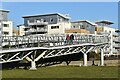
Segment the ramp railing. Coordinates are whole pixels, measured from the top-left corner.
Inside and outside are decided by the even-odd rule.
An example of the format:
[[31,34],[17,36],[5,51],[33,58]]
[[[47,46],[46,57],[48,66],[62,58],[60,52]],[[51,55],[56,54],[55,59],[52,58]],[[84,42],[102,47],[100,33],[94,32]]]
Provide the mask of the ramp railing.
[[109,42],[109,37],[104,35],[90,35],[92,34],[87,35],[83,34],[85,35],[76,34],[75,36],[74,34],[74,38],[73,40],[69,40],[69,44],[68,41],[67,39],[66,41],[66,35],[37,35],[21,36],[4,36],[0,37],[0,41],[2,41],[2,50],[8,48],[6,49],[17,48],[22,48],[37,47],[48,47],[57,46],[72,45],[76,44],[91,43],[89,44],[104,43]]

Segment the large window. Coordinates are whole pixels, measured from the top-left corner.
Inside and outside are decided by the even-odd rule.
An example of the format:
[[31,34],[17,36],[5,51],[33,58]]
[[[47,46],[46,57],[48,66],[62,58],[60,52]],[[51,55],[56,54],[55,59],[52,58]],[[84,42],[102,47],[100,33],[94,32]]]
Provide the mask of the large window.
[[9,24],[3,24],[4,27],[9,27]]
[[76,28],[74,25],[73,28]]
[[53,18],[50,18],[50,22],[53,22],[54,21]]
[[80,25],[81,27],[81,29],[85,29],[85,26],[84,25]]
[[62,22],[62,18],[59,18],[59,22]]
[[59,29],[59,26],[51,26],[51,29]]
[[80,29],[85,29],[85,27],[83,23],[80,23]]
[[8,35],[10,33],[8,32],[3,32],[4,35]]
[[46,19],[44,17],[43,22],[46,22]]

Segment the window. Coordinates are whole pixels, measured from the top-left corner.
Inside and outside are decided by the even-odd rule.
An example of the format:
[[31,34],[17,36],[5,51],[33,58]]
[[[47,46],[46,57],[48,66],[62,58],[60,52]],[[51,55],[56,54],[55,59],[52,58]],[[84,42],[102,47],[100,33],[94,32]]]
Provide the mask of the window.
[[62,22],[62,18],[59,18],[59,22]]
[[4,39],[4,42],[8,42],[8,39]]
[[45,19],[41,19],[40,22],[43,22],[44,20]]
[[83,23],[80,23],[80,27],[81,29],[85,29],[85,25],[84,27]]
[[38,22],[42,22],[38,19],[36,19],[35,22],[40,23]]
[[51,26],[51,29],[59,29],[59,26]]
[[86,24],[87,28],[93,27],[88,24],[87,25]]
[[45,22],[46,22],[46,19],[42,20]]
[[107,32],[107,30],[104,31]]
[[3,24],[4,27],[9,27],[9,24]]
[[97,27],[95,27],[95,31],[97,31]]
[[3,32],[4,35],[8,35],[10,33],[8,32]]
[[50,22],[53,22],[54,21],[53,18],[50,18]]
[[82,25],[81,24],[81,29],[85,29],[86,28]]
[[75,26],[72,27],[75,28]]

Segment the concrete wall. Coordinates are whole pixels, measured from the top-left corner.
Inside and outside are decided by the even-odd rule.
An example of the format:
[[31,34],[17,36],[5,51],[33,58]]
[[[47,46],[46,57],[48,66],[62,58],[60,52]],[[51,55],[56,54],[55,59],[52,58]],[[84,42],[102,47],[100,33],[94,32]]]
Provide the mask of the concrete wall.
[[[70,23],[64,22],[60,22],[56,24],[49,24],[48,27],[48,34],[64,34],[65,32],[66,27],[68,30],[70,27]],[[59,26],[59,28],[53,29],[50,28],[53,26]]]
[[13,27],[13,22],[11,21],[2,21],[2,26],[4,24],[8,24],[10,26],[6,27],[3,26],[2,31],[3,32],[9,32],[9,34],[7,35],[1,34],[4,36],[12,36],[13,34],[12,35]]
[[[2,24],[2,36],[13,36],[13,22],[11,21],[4,21],[0,22],[0,24]],[[3,42],[2,46],[8,45],[8,42]],[[3,24],[8,24],[10,26],[5,27],[4,28]],[[5,34],[7,35],[3,34],[4,32],[8,32],[10,34]],[[6,39],[7,39],[7,38],[6,37]],[[6,41],[6,40],[5,39],[5,41]]]
[[22,26],[19,26],[19,35],[21,36],[25,35],[25,29],[24,31],[25,26],[24,25],[20,25]]

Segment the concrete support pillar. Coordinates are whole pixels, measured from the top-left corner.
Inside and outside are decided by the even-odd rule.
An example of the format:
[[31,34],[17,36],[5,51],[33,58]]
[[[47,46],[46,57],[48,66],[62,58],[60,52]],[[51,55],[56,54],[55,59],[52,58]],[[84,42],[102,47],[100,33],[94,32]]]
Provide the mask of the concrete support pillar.
[[104,66],[104,51],[105,50],[101,49],[101,55],[100,62],[100,66]]
[[87,66],[87,54],[85,53],[83,53],[84,57],[83,65],[86,66]]
[[35,61],[31,61],[31,66],[30,70],[37,70]]

